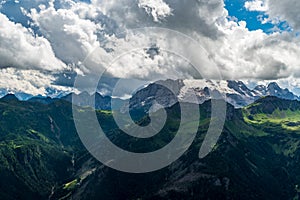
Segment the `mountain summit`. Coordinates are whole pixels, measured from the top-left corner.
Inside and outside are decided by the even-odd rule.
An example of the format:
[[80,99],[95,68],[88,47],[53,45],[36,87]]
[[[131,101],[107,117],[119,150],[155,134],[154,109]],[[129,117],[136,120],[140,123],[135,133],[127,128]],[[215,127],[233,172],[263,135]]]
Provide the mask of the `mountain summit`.
[[257,86],[254,90],[255,91],[259,94],[261,94],[258,96],[273,96],[284,99],[293,100],[299,100],[299,97],[295,95],[287,89],[283,89],[275,82],[271,82],[267,87],[262,85]]
[[261,85],[256,86],[253,90],[249,89],[242,81],[234,81],[230,80],[226,81],[202,80],[168,80],[164,81],[159,81],[154,83],[139,91],[132,97],[130,106],[134,108],[145,106],[150,109],[153,99],[165,107],[169,107],[173,105],[177,102],[185,102],[202,104],[204,101],[217,97],[211,97],[213,93],[223,97],[229,103],[238,108],[246,106],[252,103],[258,99],[265,96],[274,96],[282,99],[295,100],[299,100],[299,97],[295,95],[287,89],[283,89],[275,82],[271,83],[267,86]]
[[19,101],[19,99],[13,94],[9,94],[5,95],[5,96],[1,98],[1,100],[8,101]]
[[167,80],[161,80],[150,84],[146,87],[144,87],[136,92],[129,101],[102,95],[98,93],[90,94],[86,92],[83,92],[79,94],[71,93],[65,96],[58,98],[54,98],[39,96],[32,97],[28,99],[22,98],[18,93],[14,94],[8,94],[1,99],[6,100],[18,100],[18,96],[20,100],[35,102],[39,102],[44,104],[48,104],[61,99],[72,103],[74,99],[75,104],[79,106],[86,106],[93,107],[99,110],[112,110],[111,100],[115,100],[114,109],[119,109],[124,110],[127,105],[129,104],[130,109],[137,109],[142,108],[146,111],[150,109],[154,111],[160,108],[157,103],[164,107],[169,107],[179,102],[183,102],[201,104],[206,101],[212,99],[218,99],[222,98],[235,107],[240,108],[248,105],[265,96],[272,96],[288,100],[300,100],[300,98],[287,89],[283,89],[275,82],[270,83],[268,86],[260,85],[256,86],[254,89],[250,89],[241,81],[227,80],[229,81],[201,80],[173,80],[169,79]]

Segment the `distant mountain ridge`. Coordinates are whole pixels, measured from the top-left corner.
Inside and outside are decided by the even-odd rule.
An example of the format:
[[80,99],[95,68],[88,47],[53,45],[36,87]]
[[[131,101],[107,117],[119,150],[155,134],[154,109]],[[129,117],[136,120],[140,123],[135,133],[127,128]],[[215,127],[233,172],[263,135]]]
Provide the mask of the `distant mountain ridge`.
[[[98,93],[90,94],[86,92],[83,92],[79,94],[72,93],[57,98],[45,97],[40,95],[34,96],[24,93],[16,93],[14,97],[23,101],[38,102],[45,104],[49,104],[60,99],[73,103],[75,102],[79,106],[86,106],[93,107],[100,110],[112,110],[111,102],[112,98],[116,101],[114,109],[125,109],[128,104],[130,109],[137,109],[141,108],[147,111],[147,110],[151,109],[154,111],[160,108],[155,102],[165,107],[169,107],[179,102],[195,103],[200,104],[212,98],[224,98],[229,103],[238,108],[249,105],[262,97],[271,96],[289,100],[300,100],[300,98],[287,89],[281,88],[277,83],[273,82],[267,86],[261,85],[256,86],[254,89],[250,89],[241,81],[234,81],[230,80],[226,81],[202,80],[172,80],[163,80],[155,82],[139,90],[128,100],[122,100],[117,98],[113,98],[109,96],[103,96]],[[12,98],[10,93],[2,98],[6,99]]]
[[[55,98],[40,96],[42,95],[35,96],[23,101],[30,102],[37,102],[43,104],[50,104],[60,100],[62,100],[66,101],[70,103],[74,103],[79,106],[86,107],[92,107],[98,110],[110,110],[112,109],[111,102],[113,98],[112,98],[108,96],[103,96],[99,93],[95,93],[91,95],[87,92],[83,92],[79,94],[71,93],[67,95],[60,98]],[[19,97],[15,94],[8,94],[1,98],[0,99],[2,100],[7,101],[11,100],[20,101],[23,99],[17,98]],[[119,109],[124,105],[124,101],[120,99],[116,98],[114,98],[115,103],[114,106],[117,106],[113,109]],[[73,100],[74,97],[74,102]]]
[[[273,82],[267,86],[259,85],[252,90],[247,87],[242,81],[231,81],[195,80],[168,80],[164,81],[158,81],[137,92],[130,100],[130,107],[133,108],[144,107],[149,110],[152,105],[154,100],[165,107],[169,107],[173,105],[177,102],[184,102],[201,104],[205,101],[214,98],[224,98],[229,103],[238,108],[246,106],[265,96],[274,96],[282,99],[293,100],[300,100],[298,96],[294,94],[287,89],[282,89],[277,83]],[[172,92],[168,89],[171,88]]]
[[13,94],[9,94],[5,95],[5,96],[1,98],[1,100],[6,101],[18,101],[19,99]]
[[[108,96],[103,96],[97,92],[91,95],[90,94],[86,92],[83,92],[79,94],[71,93],[66,96],[65,96],[60,99],[67,101],[71,103],[74,103],[79,106],[85,106],[94,107],[95,109],[102,110],[112,110],[112,104],[111,106],[112,97]],[[117,102],[117,108],[119,108],[123,105],[123,101],[120,99],[115,99]]]

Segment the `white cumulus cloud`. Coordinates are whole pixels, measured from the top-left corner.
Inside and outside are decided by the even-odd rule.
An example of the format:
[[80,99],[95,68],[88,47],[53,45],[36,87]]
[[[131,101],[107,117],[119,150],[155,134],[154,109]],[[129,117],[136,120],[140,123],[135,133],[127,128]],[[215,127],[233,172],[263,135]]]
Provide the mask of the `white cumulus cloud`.
[[54,80],[55,82],[55,77],[48,73],[43,73],[37,70],[23,70],[12,68],[6,68],[4,69],[0,69],[0,88],[4,88],[9,92],[28,92],[29,94],[36,95],[48,95],[48,93],[47,89],[50,89],[60,91],[70,92],[74,91],[74,89],[69,87],[59,86],[53,84]]
[[250,11],[259,11],[264,12],[268,10],[268,7],[263,0],[255,0],[253,1],[246,1],[245,4],[245,8],[249,10]]
[[171,8],[162,0],[139,0],[138,6],[141,8],[145,9],[146,12],[150,15],[152,15],[154,21],[157,22],[158,22],[168,16],[172,14],[171,12],[172,12]]
[[[216,65],[224,79],[293,80],[300,77],[299,68],[300,39],[294,33],[284,32],[265,33],[261,30],[249,31],[245,21],[232,20],[224,6],[224,0],[93,0],[89,3],[69,0],[58,0],[47,2],[43,0],[36,0],[30,7],[30,1],[20,2],[20,9],[32,21],[31,28],[25,28],[24,24],[16,23],[5,15],[0,13],[0,65],[3,71],[3,80],[10,78],[17,83],[15,89],[19,88],[23,90],[43,93],[47,87],[55,82],[55,78],[51,73],[62,73],[66,70],[87,75],[92,74],[96,76],[99,72],[106,71],[111,76],[126,78],[140,78],[146,80],[169,77],[188,78],[197,77],[187,60],[191,57],[198,58],[197,64],[202,62],[208,75],[215,74],[213,67],[206,65],[205,60],[209,60],[211,64]],[[269,16],[269,20],[276,21],[286,21],[297,31],[300,27],[299,13],[300,3],[294,0],[288,1],[272,0],[252,0],[245,3],[245,7],[250,11],[260,11]],[[165,35],[160,32],[153,33],[135,34],[135,29],[146,27],[157,27],[179,32],[193,39],[200,47],[192,49],[190,45],[183,43],[182,39],[173,34]],[[177,46],[183,49],[188,56],[185,60],[179,56],[166,51]],[[37,77],[44,78],[48,82],[38,86],[33,83],[38,80]],[[152,46],[158,48],[150,51],[155,54],[151,55],[146,50]],[[207,59],[199,51],[202,47],[207,54]],[[1,7],[5,8],[6,2],[2,2]],[[38,76],[31,71],[42,74]],[[28,79],[23,78],[17,79],[26,75]],[[29,85],[25,88],[21,85]],[[46,70],[52,72],[47,74]],[[21,69],[21,73],[16,72]]]
[[43,37],[40,37],[33,34],[32,30],[24,27],[20,24],[15,23],[10,21],[6,16],[0,13],[0,67],[15,67],[25,69],[37,69],[51,71],[56,71],[63,70],[67,68],[65,64],[56,58],[49,41]]
[[278,23],[278,21],[286,21],[291,25],[293,29],[299,31],[300,27],[300,15],[299,8],[300,10],[300,5],[299,1],[295,0],[251,0],[253,1],[249,1],[245,2],[245,7],[249,9],[251,11],[262,11],[269,15],[269,20],[274,23]]

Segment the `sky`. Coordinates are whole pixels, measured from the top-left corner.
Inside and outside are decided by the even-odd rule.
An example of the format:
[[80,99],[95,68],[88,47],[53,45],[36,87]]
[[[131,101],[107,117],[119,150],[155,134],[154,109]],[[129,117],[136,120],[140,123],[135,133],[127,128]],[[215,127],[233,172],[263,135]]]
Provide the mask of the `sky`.
[[247,27],[250,31],[254,31],[260,29],[264,31],[266,33],[272,33],[279,30],[284,31],[290,31],[290,28],[287,22],[283,20],[279,23],[272,23],[271,21],[267,21],[263,23],[262,24],[262,19],[267,18],[268,18],[268,15],[264,12],[259,11],[259,9],[255,10],[249,11],[245,5],[246,2],[250,2],[252,1],[242,0],[226,0],[225,3],[225,7],[228,11],[229,15],[237,18],[237,20],[241,20],[246,21],[247,25]]
[[[90,77],[91,82],[98,80],[100,74],[105,73],[105,80],[97,88],[103,93],[110,94],[116,78],[123,78],[127,87],[123,87],[123,91],[118,95],[126,94],[126,88],[131,88],[131,84],[138,84],[135,80],[140,80],[140,84],[160,79],[173,78],[199,78],[192,63],[202,63],[201,70],[201,78],[214,79],[216,73],[220,79],[243,80],[250,86],[276,81],[282,86],[300,94],[300,58],[298,60],[300,40],[299,36],[300,22],[300,2],[296,0],[283,1],[279,0],[145,0],[39,0],[0,0],[0,93],[11,92],[23,92],[35,95],[52,95],[90,89],[88,83],[84,84],[79,88],[74,88],[73,84],[76,77]],[[185,44],[183,38],[194,41],[192,45]],[[158,27],[156,31],[151,31],[145,27]],[[189,62],[192,56],[193,61]]]

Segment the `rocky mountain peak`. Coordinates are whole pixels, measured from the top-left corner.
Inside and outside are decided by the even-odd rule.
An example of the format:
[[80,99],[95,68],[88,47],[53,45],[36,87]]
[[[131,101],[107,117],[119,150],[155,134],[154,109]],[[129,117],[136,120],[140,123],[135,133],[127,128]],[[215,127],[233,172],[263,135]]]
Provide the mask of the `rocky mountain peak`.
[[18,101],[20,100],[13,94],[9,94],[5,95],[5,96],[1,98],[1,100],[8,101],[13,101],[11,100]]
[[270,83],[267,87],[268,89],[268,90],[276,92],[274,91],[278,91],[277,92],[282,90],[282,88],[280,88],[280,86],[275,82]]
[[[173,105],[177,102],[197,103],[201,104],[207,100],[214,98],[212,94],[214,92],[218,92],[229,103],[237,107],[243,107],[248,105],[252,103],[258,99],[265,96],[274,96],[279,98],[292,100],[299,99],[299,97],[295,95],[287,89],[282,89],[276,82],[270,83],[267,87],[263,85],[258,85],[252,90],[247,87],[242,81],[228,80],[229,81],[201,80],[168,80],[164,81],[159,81],[155,83],[151,84],[137,92],[131,99],[130,107],[141,107],[145,105],[149,108],[154,100],[158,100],[164,107],[168,107]],[[172,88],[173,93],[172,94],[163,86],[167,86],[167,88]]]

